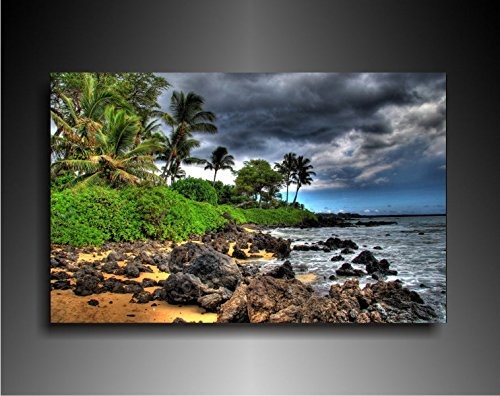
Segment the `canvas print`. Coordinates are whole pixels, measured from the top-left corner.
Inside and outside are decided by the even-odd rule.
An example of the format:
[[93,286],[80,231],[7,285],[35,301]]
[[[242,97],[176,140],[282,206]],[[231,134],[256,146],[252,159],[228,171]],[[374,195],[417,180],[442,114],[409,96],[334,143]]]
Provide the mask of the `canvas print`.
[[446,323],[446,77],[444,73],[131,73],[59,72],[50,74],[50,323],[263,324],[337,324]]

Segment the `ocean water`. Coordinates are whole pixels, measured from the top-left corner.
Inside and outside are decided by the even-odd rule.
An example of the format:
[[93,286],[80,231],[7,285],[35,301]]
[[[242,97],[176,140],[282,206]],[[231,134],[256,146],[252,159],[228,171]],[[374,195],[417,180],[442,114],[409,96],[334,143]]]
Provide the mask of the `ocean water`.
[[[340,228],[334,227],[299,229],[301,228],[278,228],[269,230],[270,234],[292,240],[292,246],[299,244],[310,244],[325,240],[333,236],[354,241],[360,248],[352,254],[342,254],[345,260],[337,262],[330,261],[331,257],[339,254],[340,250],[333,250],[329,254],[322,251],[292,251],[289,259],[293,266],[304,263],[308,272],[318,275],[317,280],[310,285],[320,294],[327,294],[332,283],[344,283],[345,277],[334,281],[327,280],[330,275],[335,274],[335,270],[345,262],[350,262],[363,250],[370,250],[378,260],[387,259],[390,264],[390,268],[398,271],[397,276],[388,276],[386,280],[401,280],[404,286],[419,293],[425,303],[433,307],[438,316],[435,322],[446,322],[446,216],[432,216],[416,217],[396,217],[371,219],[381,221],[394,221],[398,224],[369,227],[358,227]],[[361,288],[367,283],[377,282],[369,276],[359,277]],[[365,270],[365,265],[352,264],[353,268]],[[276,262],[268,262],[265,266],[275,266]],[[380,246],[382,250],[372,249],[376,246]],[[360,219],[365,222],[370,219]]]

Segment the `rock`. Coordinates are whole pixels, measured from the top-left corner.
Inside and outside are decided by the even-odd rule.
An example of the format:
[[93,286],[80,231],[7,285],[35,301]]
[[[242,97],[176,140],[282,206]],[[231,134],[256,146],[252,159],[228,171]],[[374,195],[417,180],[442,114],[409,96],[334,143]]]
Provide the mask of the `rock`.
[[197,303],[197,300],[204,294],[205,287],[199,278],[192,274],[180,273],[174,273],[176,274],[171,274],[165,283],[164,289],[166,294],[165,299],[172,304],[190,304]]
[[108,261],[104,264],[103,264],[101,268],[102,272],[104,272],[109,274],[113,274],[115,270],[119,269],[119,266],[116,261],[109,261],[109,255],[108,257]]
[[166,300],[167,296],[167,293],[164,288],[157,288],[159,289],[155,289],[152,295],[153,299],[155,300],[159,300],[161,301]]
[[222,304],[229,299],[228,294],[217,293],[213,293],[197,298],[198,305],[205,309],[209,312],[217,312]]
[[357,277],[365,275],[365,274],[362,270],[354,269],[350,263],[345,263],[335,271],[338,276],[353,276]]
[[260,323],[270,321],[271,315],[279,313],[283,309],[290,309],[290,306],[296,306],[299,311],[304,303],[312,296],[313,292],[311,288],[306,286],[298,280],[279,279],[268,276],[260,276],[262,277],[252,279],[248,287],[246,296],[247,300],[248,317],[251,323]]
[[140,272],[138,267],[133,263],[127,263],[127,264],[124,269],[125,271],[125,275],[129,278],[136,278],[140,276]]
[[257,246],[252,243],[251,247],[250,245],[249,253],[259,253],[259,250]]
[[177,319],[176,317],[172,323],[179,324],[187,324],[188,322],[183,319],[179,317],[177,317]]
[[175,259],[169,263],[170,269],[174,271],[181,270],[185,273],[194,275],[202,282],[211,288],[223,287],[234,290],[242,277],[241,273],[235,261],[231,258],[218,252],[210,246],[200,245],[194,247],[188,245],[194,245],[191,242],[173,249],[171,257]]
[[340,255],[336,255],[338,256],[333,256],[330,261],[336,262],[339,261],[343,261],[344,259],[344,257]]
[[379,281],[373,285],[369,285],[373,295],[373,300],[383,307],[388,321],[393,322],[418,322],[423,321],[428,322],[433,320],[437,317],[434,311],[430,306],[425,305],[420,296],[415,292],[403,287],[398,281],[388,282],[383,282]]
[[370,251],[364,250],[357,256],[352,260],[352,263],[361,264],[369,264],[378,263],[378,261]]
[[373,227],[377,226],[386,225],[390,225],[397,224],[397,222],[391,221],[371,221],[365,222],[359,221],[354,224],[357,226]]
[[332,281],[337,279],[337,277],[336,276],[332,274],[333,275],[331,275],[327,278]]
[[353,254],[354,252],[355,251],[350,248],[346,247],[347,248],[342,249],[340,253],[343,254]]
[[52,258],[51,257],[50,262],[51,267],[55,268],[63,266],[60,262],[60,261],[54,258]]
[[155,265],[155,262],[153,258],[149,256],[146,252],[141,252],[137,257],[136,255],[136,260],[138,260],[141,264],[146,265]]
[[268,272],[267,271],[266,275],[271,276],[275,278],[286,279],[294,279],[295,277],[295,273],[292,268],[291,264],[288,260],[283,263],[283,264],[279,266],[274,268]]
[[133,293],[133,294],[141,292],[144,290],[142,286],[142,285],[137,282],[133,283],[128,283],[128,284],[124,282],[123,288],[126,294],[127,293]]
[[141,291],[133,294],[133,299],[134,299],[136,303],[143,304],[149,303],[149,302],[153,300],[153,295],[150,293],[146,291]]
[[98,291],[99,284],[100,280],[97,276],[86,274],[76,280],[76,287],[74,290],[74,294],[81,296],[85,296],[90,295]]
[[99,305],[99,301],[94,299],[90,299],[87,303],[89,305],[93,306],[97,306]]
[[358,245],[351,240],[342,240],[336,237],[332,237],[327,239],[324,243],[325,245],[331,249],[342,249],[347,248],[351,249],[356,250],[358,249]]
[[382,250],[382,247],[377,245],[378,246],[374,246],[373,249],[376,250]]
[[248,259],[248,257],[244,251],[240,249],[235,247],[231,256],[234,258],[244,260]]
[[126,290],[123,283],[117,279],[115,278],[110,278],[108,279],[103,281],[103,290],[114,293],[119,293],[121,294],[126,293]]
[[71,288],[71,285],[69,281],[67,280],[58,280],[58,281],[51,283],[52,288],[58,290],[66,290]]
[[109,253],[107,257],[103,259],[103,262],[111,262],[122,261],[126,260],[128,256],[123,252],[119,252],[113,251]]
[[70,275],[63,271],[53,271],[52,273],[51,271],[50,278],[52,280],[65,280],[71,277],[70,276]]
[[213,240],[211,244],[215,250],[221,253],[226,254],[228,253],[230,246],[226,239],[220,238],[216,238],[218,239]]
[[153,287],[158,285],[158,284],[155,280],[148,278],[144,278],[142,281],[142,285],[144,288],[149,287]]
[[255,264],[246,264],[239,266],[240,271],[243,277],[253,277],[257,275],[260,271],[261,265],[257,263],[253,263]]
[[246,295],[248,286],[242,283],[237,288],[232,295],[230,299],[221,305],[217,317],[217,323],[248,323],[249,319],[247,307],[247,299]]
[[363,312],[358,315],[357,315],[356,319],[356,323],[364,324],[372,322],[371,321],[370,317],[367,313]]

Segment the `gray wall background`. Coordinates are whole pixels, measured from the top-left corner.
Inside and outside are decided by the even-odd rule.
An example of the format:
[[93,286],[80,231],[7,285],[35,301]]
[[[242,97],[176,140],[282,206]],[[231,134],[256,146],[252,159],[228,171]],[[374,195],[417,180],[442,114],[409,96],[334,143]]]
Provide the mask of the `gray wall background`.
[[[9,0],[2,2],[2,368],[2,393],[7,394],[224,394],[228,393],[277,394],[345,394],[498,393],[500,389],[498,335],[500,331],[497,286],[500,265],[493,252],[498,241],[498,168],[496,156],[498,139],[498,50],[497,17],[487,2],[462,3],[435,1],[268,0],[158,1],[107,0],[30,2]],[[53,71],[89,71],[339,71],[447,72],[448,79],[448,324],[431,326],[379,326],[256,327],[54,326],[48,325],[48,296],[47,279],[49,247],[48,230],[48,72]]]

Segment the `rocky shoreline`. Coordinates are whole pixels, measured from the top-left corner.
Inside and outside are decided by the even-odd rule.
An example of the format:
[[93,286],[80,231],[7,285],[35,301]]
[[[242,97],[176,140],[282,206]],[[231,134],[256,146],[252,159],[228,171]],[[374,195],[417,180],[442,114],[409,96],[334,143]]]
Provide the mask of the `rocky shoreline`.
[[[258,229],[252,230],[230,223],[222,231],[195,238],[183,244],[153,241],[129,243],[109,243],[99,248],[77,248],[53,245],[51,255],[51,293],[58,295],[59,300],[52,300],[51,307],[55,313],[52,317],[52,322],[68,322],[62,314],[58,316],[56,304],[64,298],[63,293],[72,293],[73,301],[85,301],[86,306],[81,315],[93,315],[93,310],[102,309],[102,296],[122,296],[130,299],[122,305],[123,309],[140,305],[148,308],[138,321],[148,322],[148,314],[163,307],[193,307],[201,315],[211,315],[209,321],[220,323],[387,323],[432,322],[436,316],[432,308],[425,304],[418,294],[405,288],[400,281],[384,281],[385,276],[398,274],[385,259],[379,260],[368,250],[361,251],[352,262],[366,266],[364,271],[352,268],[351,263],[345,262],[339,265],[330,280],[346,279],[343,283],[332,284],[328,294],[321,296],[309,285],[301,281],[297,275],[303,268],[290,262],[291,240],[274,237]],[[351,252],[359,248],[353,241],[330,238],[311,245],[294,245],[293,250],[316,249],[335,254],[330,260],[342,262],[342,251],[347,248]],[[164,321],[179,323],[198,322],[199,317],[181,315],[173,315]],[[280,261],[273,269],[262,270],[262,259]],[[358,278],[369,275],[375,281],[361,289]],[[127,314],[127,322],[133,321],[135,314]],[[89,322],[88,317],[71,320]],[[107,307],[110,313],[111,301]]]

